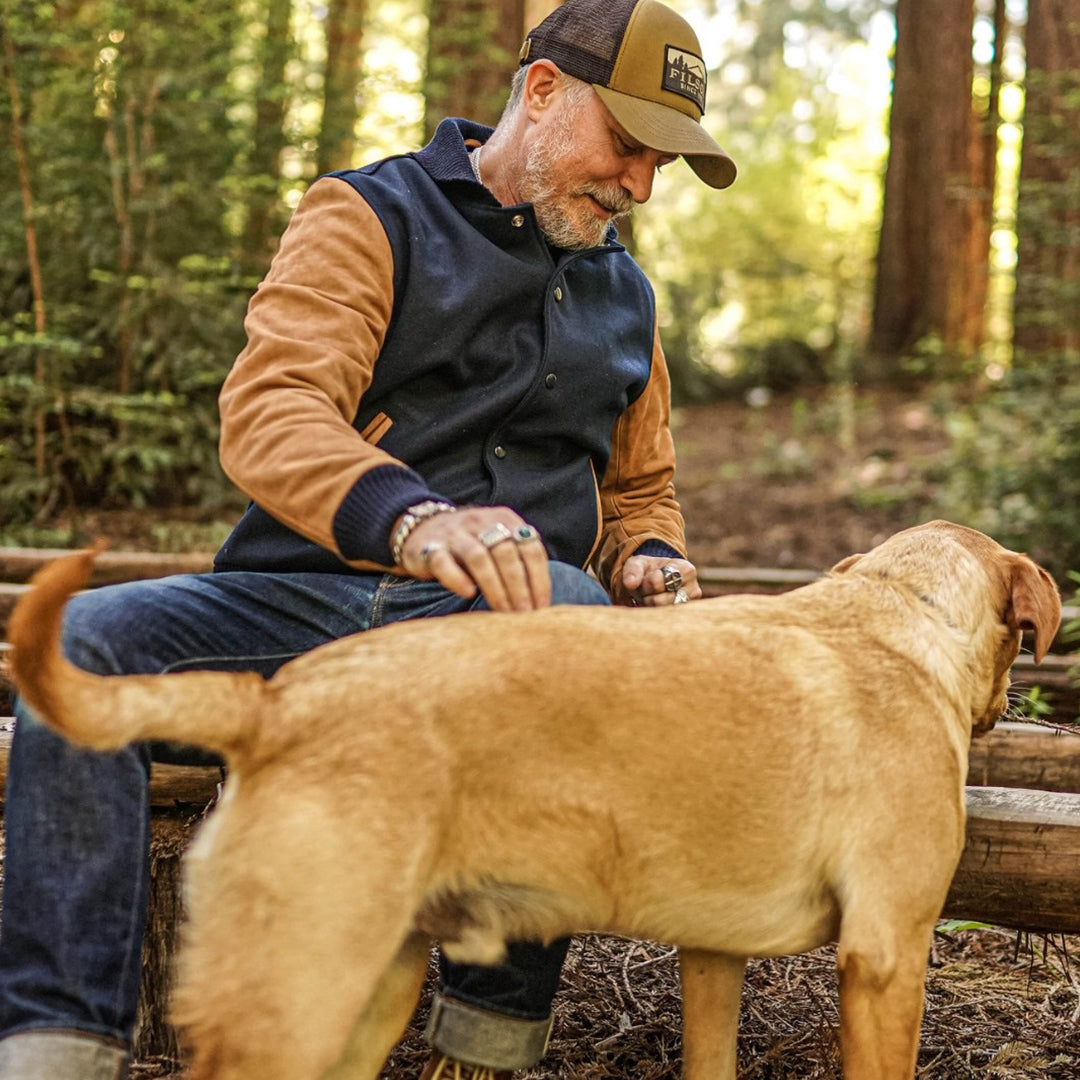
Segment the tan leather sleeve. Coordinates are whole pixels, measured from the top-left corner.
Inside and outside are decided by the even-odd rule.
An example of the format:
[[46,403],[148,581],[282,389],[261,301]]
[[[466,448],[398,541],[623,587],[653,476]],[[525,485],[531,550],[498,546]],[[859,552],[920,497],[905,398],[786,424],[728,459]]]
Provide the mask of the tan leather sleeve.
[[599,578],[617,600],[621,599],[619,584],[623,562],[644,542],[651,539],[661,540],[680,552],[686,552],[684,521],[674,493],[675,451],[670,429],[670,381],[657,330],[655,335],[651,376],[647,388],[618,420],[613,430],[611,457],[600,490],[603,530],[594,565]]
[[385,338],[393,304],[393,257],[385,231],[364,198],[346,182],[333,177],[318,180],[307,192],[285,232],[269,272],[251,300],[245,321],[248,342],[226,379],[220,396],[221,432],[220,458],[225,472],[245,494],[292,529],[334,551],[333,516],[358,478],[374,466],[395,462],[389,455],[365,441],[352,425],[361,397],[371,383],[373,368]]

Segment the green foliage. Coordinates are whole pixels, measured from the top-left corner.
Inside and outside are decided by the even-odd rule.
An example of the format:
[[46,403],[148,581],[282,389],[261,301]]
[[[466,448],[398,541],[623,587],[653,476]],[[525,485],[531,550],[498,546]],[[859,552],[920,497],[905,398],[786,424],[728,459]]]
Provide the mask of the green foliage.
[[1014,371],[1003,383],[970,406],[951,414],[946,423],[952,441],[941,497],[941,512],[981,529],[1010,547],[1030,552],[1062,580],[1069,569],[1080,565],[1080,381],[1074,376],[1062,378],[1049,363],[1041,370]]
[[[239,150],[251,139],[232,74],[234,53],[245,29],[234,0],[191,0],[180,6],[161,0],[67,4],[61,17],[56,4],[5,5],[2,30],[15,49],[0,96],[0,338],[0,526],[45,529],[56,514],[86,505],[141,507],[163,501],[212,505],[228,497],[229,487],[216,465],[216,392],[241,344],[243,309],[254,282],[242,277],[233,176]],[[42,285],[41,312],[34,307],[28,225],[33,224]],[[25,172],[17,170],[14,148],[20,135],[25,148]],[[22,108],[16,114],[8,79],[14,79]],[[24,196],[32,200],[32,219],[25,215]]]
[[1010,546],[1029,551],[1062,579],[1080,564],[1080,330],[1077,299],[1080,294],[1076,270],[1080,239],[1076,227],[1080,206],[1080,191],[1074,166],[1080,158],[1080,141],[1068,95],[1076,93],[1080,72],[1056,73],[1053,89],[1038,72],[1028,72],[1028,112],[1025,116],[1025,169],[1021,174],[1017,227],[1020,254],[1016,283],[1015,348],[1011,371],[999,387],[950,419],[952,445],[945,496],[948,507]]
[[[93,505],[105,508],[190,505],[212,507],[228,497],[229,489],[215,458],[217,421],[213,395],[187,397],[164,391],[125,395],[84,385],[53,397],[37,382],[21,372],[0,376],[0,488],[4,498],[3,529],[45,521],[54,510]],[[36,470],[35,418],[39,416],[44,431],[43,448],[47,469],[43,478]]]
[[[886,89],[877,79],[881,66],[863,42],[852,12],[860,5],[837,12],[829,5],[742,3],[726,32],[722,64],[710,74],[708,128],[732,155],[741,170],[733,187],[720,192],[706,188],[682,162],[665,170],[636,226],[637,254],[657,289],[662,334],[677,400],[691,400],[757,385],[783,390],[823,383],[836,345],[859,339],[868,301],[879,218]],[[877,5],[861,5],[860,18]]]
[[939,922],[935,929],[935,932],[946,936],[951,933],[961,931],[995,929],[991,924],[975,921],[959,919],[950,919]]
[[[1080,640],[1080,614],[1064,621],[1061,630],[1061,639],[1067,643],[1074,643]],[[1070,602],[1071,606],[1080,611],[1080,572],[1073,570],[1067,572],[1067,577],[1074,587],[1074,591]]]
[[1025,719],[1034,721],[1043,720],[1054,715],[1055,710],[1051,695],[1038,685],[1032,685],[1019,700],[1010,702],[1008,719]]

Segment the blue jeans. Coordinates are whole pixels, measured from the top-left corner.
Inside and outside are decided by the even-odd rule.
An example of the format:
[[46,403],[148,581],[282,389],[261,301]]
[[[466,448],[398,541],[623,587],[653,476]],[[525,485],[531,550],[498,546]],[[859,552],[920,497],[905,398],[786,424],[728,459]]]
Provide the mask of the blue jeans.
[[[45,727],[17,701],[17,724],[7,779],[5,818],[7,846],[0,942],[0,1037],[31,1030],[68,1029],[124,1043],[130,1041],[137,1001],[148,878],[148,775],[154,748],[143,743],[107,755],[75,748]],[[160,673],[189,669],[254,670],[268,677],[287,661],[328,641],[404,619],[442,615],[484,607],[482,601],[465,601],[436,584],[387,575],[275,574],[234,572],[176,577],[104,587],[72,598],[64,622],[64,652],[76,665],[101,674]],[[515,944],[502,968],[443,965],[444,993],[468,1005],[529,1021],[548,1016],[567,942],[547,946]],[[552,563],[553,603],[609,604],[602,587],[576,568]],[[367,722],[379,722],[374,707]]]

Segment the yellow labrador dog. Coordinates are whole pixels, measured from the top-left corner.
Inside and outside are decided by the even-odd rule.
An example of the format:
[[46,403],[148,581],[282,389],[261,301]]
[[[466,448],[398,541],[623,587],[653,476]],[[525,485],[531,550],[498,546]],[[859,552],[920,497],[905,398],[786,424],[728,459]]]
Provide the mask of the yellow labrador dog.
[[733,596],[655,610],[562,607],[528,614],[472,614],[391,626],[324,646],[288,664],[272,680],[220,672],[101,678],[62,661],[56,639],[64,599],[85,580],[92,554],[76,555],[47,567],[10,622],[17,689],[42,716],[71,739],[102,750],[150,737],[199,744],[224,754],[231,770],[222,800],[192,847],[187,863],[188,919],[174,1014],[192,1046],[191,1080],[372,1080],[411,1017],[433,937],[455,961],[495,962],[509,939],[549,939],[586,929],[670,942],[681,947],[687,1080],[733,1079],[738,1005],[745,958],[796,952],[838,939],[844,1075],[850,1080],[909,1080],[915,1068],[929,939],[963,846],[966,757],[971,734],[986,731],[1005,708],[1009,669],[1028,627],[1041,660],[1060,624],[1060,595],[1045,570],[970,528],[935,522],[899,533],[867,554],[849,557],[819,582],[778,597]]

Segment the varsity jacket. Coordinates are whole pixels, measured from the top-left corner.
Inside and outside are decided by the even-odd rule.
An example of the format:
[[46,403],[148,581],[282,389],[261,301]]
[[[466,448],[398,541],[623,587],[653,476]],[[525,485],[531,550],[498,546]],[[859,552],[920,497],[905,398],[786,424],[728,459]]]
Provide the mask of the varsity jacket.
[[286,230],[270,269],[252,298],[245,321],[246,343],[220,393],[222,466],[253,502],[215,559],[217,570],[344,571],[393,570],[389,539],[394,522],[409,505],[434,497],[458,504],[508,505],[539,530],[551,558],[595,569],[606,586],[634,550],[676,555],[684,550],[683,522],[673,489],[674,454],[669,429],[669,387],[650,285],[612,231],[602,247],[568,253],[549,246],[528,204],[504,208],[473,176],[467,152],[491,135],[489,127],[448,119],[425,149],[320,178],[308,189]]

